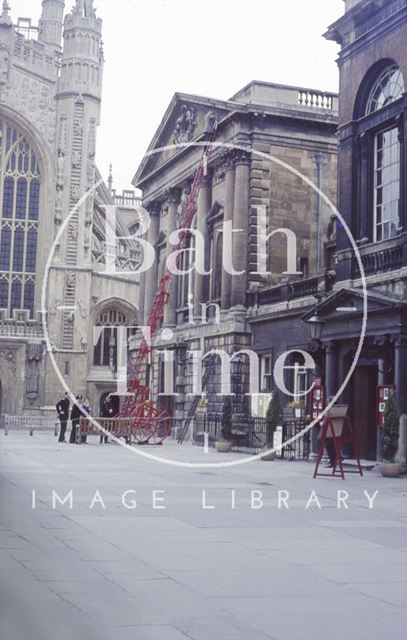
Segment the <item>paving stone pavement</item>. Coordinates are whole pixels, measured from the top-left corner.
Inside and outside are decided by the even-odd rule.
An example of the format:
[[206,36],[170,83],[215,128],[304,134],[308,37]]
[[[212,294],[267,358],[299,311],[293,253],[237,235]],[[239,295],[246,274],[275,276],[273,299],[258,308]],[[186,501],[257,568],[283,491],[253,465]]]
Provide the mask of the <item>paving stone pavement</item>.
[[[0,607],[0,637],[5,640],[271,640],[380,640],[387,636],[395,640],[405,640],[407,600],[407,478],[384,479],[374,470],[342,480],[330,478],[312,479],[312,466],[307,462],[258,461],[226,468],[174,466],[153,461],[116,445],[101,445],[94,438],[85,446],[60,445],[48,434],[29,435],[12,433],[7,437],[0,433]],[[199,464],[243,459],[242,455],[207,453],[186,443],[180,447],[171,441],[161,447],[142,449],[167,459]],[[338,491],[347,491],[347,507],[338,508]],[[374,497],[372,510],[365,493]]]

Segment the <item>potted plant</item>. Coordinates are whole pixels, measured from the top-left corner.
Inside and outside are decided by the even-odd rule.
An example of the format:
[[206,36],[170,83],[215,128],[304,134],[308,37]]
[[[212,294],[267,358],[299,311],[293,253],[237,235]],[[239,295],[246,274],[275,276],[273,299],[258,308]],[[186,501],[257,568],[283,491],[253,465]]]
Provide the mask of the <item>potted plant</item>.
[[398,477],[401,472],[401,464],[398,462],[394,462],[398,447],[399,427],[399,413],[395,393],[391,393],[387,402],[384,415],[384,421],[382,431],[382,462],[380,467],[382,476],[387,477]]
[[262,460],[267,461],[274,460],[275,455],[274,451],[270,452],[274,445],[274,435],[280,419],[280,409],[279,396],[278,392],[274,391],[271,397],[266,414],[266,442],[265,453],[261,457]]
[[226,396],[223,402],[221,418],[221,439],[217,440],[215,444],[215,447],[218,452],[225,453],[230,451],[232,444],[231,440],[232,434],[232,422],[233,408],[232,401],[230,396]]

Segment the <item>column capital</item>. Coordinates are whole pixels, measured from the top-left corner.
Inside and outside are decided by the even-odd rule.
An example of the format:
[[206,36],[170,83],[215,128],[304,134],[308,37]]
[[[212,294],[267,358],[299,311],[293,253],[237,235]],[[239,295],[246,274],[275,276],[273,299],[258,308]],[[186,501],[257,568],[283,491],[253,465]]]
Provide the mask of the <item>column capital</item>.
[[145,209],[147,210],[151,217],[155,216],[159,216],[161,212],[161,202],[157,201],[150,201],[144,205]]
[[179,204],[181,197],[181,192],[180,188],[172,187],[168,189],[164,192],[165,206],[175,205],[175,206]]
[[395,345],[398,349],[399,348],[407,347],[407,335],[405,334],[401,334],[395,337]]
[[234,164],[236,165],[241,164],[248,165],[250,162],[251,156],[251,152],[248,148],[247,150],[243,149],[235,149],[234,152]]
[[234,169],[235,159],[235,149],[229,148],[231,149],[225,149],[222,153],[220,157],[220,165],[222,168],[224,172],[230,171]]

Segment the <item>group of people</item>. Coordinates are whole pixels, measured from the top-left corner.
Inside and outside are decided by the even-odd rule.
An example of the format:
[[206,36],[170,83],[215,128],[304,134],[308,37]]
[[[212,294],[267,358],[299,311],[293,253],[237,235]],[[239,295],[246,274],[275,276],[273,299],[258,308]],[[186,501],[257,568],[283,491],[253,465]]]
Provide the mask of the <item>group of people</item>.
[[[72,444],[76,443],[77,435],[77,430],[81,417],[86,417],[91,415],[91,409],[89,401],[87,398],[83,401],[83,396],[79,394],[76,396],[75,401],[71,409],[70,397],[67,391],[62,398],[57,402],[56,407],[57,414],[60,424],[59,443],[65,443],[66,431],[69,419],[71,420],[72,426],[69,442]],[[110,393],[104,401],[101,408],[102,417],[114,417],[117,412],[114,407]],[[100,442],[108,442],[108,436],[101,436]]]
[[83,396],[79,394],[76,398],[71,410],[70,407],[70,401],[69,394],[66,392],[56,405],[57,414],[60,422],[60,427],[59,442],[63,443],[66,442],[65,438],[68,421],[71,420],[72,426],[69,442],[72,444],[76,442],[76,434],[78,425],[81,418],[91,414],[91,409],[89,401],[87,398],[83,401]]

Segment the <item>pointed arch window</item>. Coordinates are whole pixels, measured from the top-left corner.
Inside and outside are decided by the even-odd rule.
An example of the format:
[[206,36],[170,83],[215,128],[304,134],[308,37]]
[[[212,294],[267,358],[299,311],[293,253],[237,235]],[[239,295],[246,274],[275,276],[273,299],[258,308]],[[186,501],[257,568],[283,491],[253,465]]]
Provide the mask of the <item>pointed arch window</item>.
[[391,65],[382,72],[378,78],[369,96],[367,103],[366,116],[383,108],[402,97],[405,90],[404,80],[400,68],[396,65]]
[[111,371],[116,371],[117,365],[118,333],[118,327],[128,327],[128,337],[134,333],[134,329],[130,328],[131,320],[126,313],[116,308],[110,307],[101,311],[96,320],[96,327],[101,328],[96,333],[96,343],[94,347],[94,365],[99,366],[110,367]]
[[14,310],[28,309],[32,317],[34,310],[35,283],[38,225],[40,206],[41,177],[36,154],[23,134],[0,117],[0,204],[1,208],[0,229],[0,308],[5,309],[8,317],[12,317]]

